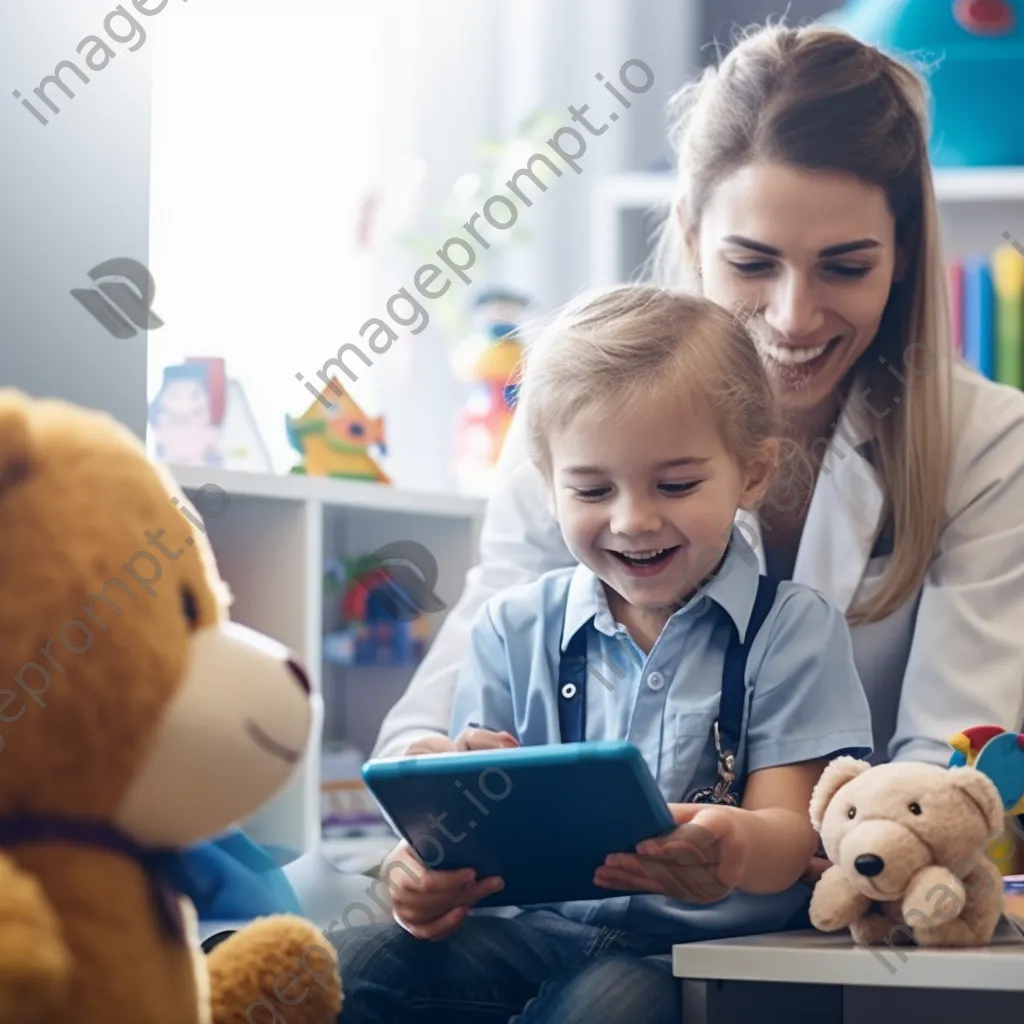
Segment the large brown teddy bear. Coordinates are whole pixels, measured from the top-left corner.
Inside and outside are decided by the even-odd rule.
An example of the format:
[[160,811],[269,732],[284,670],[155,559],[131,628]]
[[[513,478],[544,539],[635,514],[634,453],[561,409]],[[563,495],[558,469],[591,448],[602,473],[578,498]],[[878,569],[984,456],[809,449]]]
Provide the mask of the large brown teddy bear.
[[1004,827],[1003,803],[994,784],[987,776],[971,767],[944,768],[919,762],[872,765],[845,755],[828,764],[812,795],[810,815],[832,865],[824,872],[813,893],[809,912],[812,925],[826,932],[848,927],[856,944],[913,943],[923,946],[980,946],[990,942],[1002,912],[1002,879],[997,867],[986,855],[987,845]]
[[245,818],[284,784],[305,748],[311,723],[310,688],[302,669],[279,645],[226,620],[227,596],[195,513],[182,503],[170,478],[150,462],[140,441],[109,417],[56,401],[34,401],[12,390],[0,390],[0,675],[0,855],[0,1024],[183,1024],[285,1021],[289,1024],[329,1024],[341,1008],[335,954],[310,922],[284,915],[257,920],[215,948],[207,959],[199,952],[191,904],[167,887],[160,860]]

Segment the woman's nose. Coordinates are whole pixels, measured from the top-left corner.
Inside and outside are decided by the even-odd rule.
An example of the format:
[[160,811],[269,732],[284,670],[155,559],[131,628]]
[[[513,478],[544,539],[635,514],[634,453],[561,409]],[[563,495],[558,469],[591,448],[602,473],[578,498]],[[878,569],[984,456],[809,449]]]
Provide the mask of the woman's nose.
[[779,282],[777,287],[770,296],[764,315],[766,321],[778,335],[793,342],[813,336],[823,326],[825,318],[814,289],[810,284],[794,275]]

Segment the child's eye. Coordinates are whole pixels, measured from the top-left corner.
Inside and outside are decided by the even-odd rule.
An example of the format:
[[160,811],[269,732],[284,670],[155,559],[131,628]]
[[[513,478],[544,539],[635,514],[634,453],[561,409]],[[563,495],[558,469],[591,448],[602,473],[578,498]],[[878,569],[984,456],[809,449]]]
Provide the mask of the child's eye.
[[575,489],[576,496],[582,500],[589,501],[596,501],[607,496],[610,492],[611,488],[606,486],[601,487],[589,488],[583,489],[579,488]]
[[676,495],[685,494],[691,491],[698,485],[697,480],[683,483],[664,483],[659,485],[659,489],[664,493],[668,495]]
[[862,278],[868,274],[872,268],[864,266],[857,266],[837,264],[826,266],[826,271],[835,276],[852,279],[858,279]]

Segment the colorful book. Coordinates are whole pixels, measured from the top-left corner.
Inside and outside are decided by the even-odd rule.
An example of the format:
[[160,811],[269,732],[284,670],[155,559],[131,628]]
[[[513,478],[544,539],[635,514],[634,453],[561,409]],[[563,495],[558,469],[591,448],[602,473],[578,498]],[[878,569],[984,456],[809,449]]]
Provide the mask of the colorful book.
[[998,246],[991,258],[995,308],[995,380],[1019,388],[1024,387],[1024,256],[1015,246],[1007,244]]
[[965,361],[986,377],[993,378],[995,369],[995,302],[990,261],[989,257],[974,257],[964,262],[963,313],[963,356]]
[[959,355],[963,355],[963,305],[964,267],[961,261],[954,259],[947,264],[949,297],[950,329],[951,340],[954,351]]

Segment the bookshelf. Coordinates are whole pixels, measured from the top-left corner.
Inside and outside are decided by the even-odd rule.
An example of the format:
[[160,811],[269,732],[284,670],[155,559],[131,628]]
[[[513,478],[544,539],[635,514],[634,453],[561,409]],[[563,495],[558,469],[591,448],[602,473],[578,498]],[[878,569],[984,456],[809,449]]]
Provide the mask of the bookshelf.
[[[354,557],[396,542],[421,544],[437,563],[436,594],[448,609],[458,600],[468,568],[476,562],[478,534],[485,503],[480,499],[406,490],[388,485],[296,475],[280,475],[191,467],[168,467],[176,481],[200,509],[215,507],[219,514],[204,516],[204,524],[222,576],[235,597],[229,617],[291,646],[307,666],[319,717],[303,762],[285,788],[243,826],[255,841],[308,854],[321,846],[321,759],[325,746],[343,738],[368,754],[385,713],[405,688],[416,665],[387,667],[338,665],[324,655],[324,637],[329,628],[332,609],[324,587],[324,571],[331,557]],[[443,610],[426,618],[431,638],[444,616]]]
[[[674,198],[674,177],[668,172],[635,172],[609,176],[596,183],[591,195],[590,216],[591,257],[590,275],[592,285],[608,285],[633,278],[649,255],[651,237]],[[942,215],[945,246],[951,257],[964,257],[989,251],[1004,240],[1003,231],[1009,231],[1024,242],[1024,167],[991,168],[939,168],[933,177]]]

